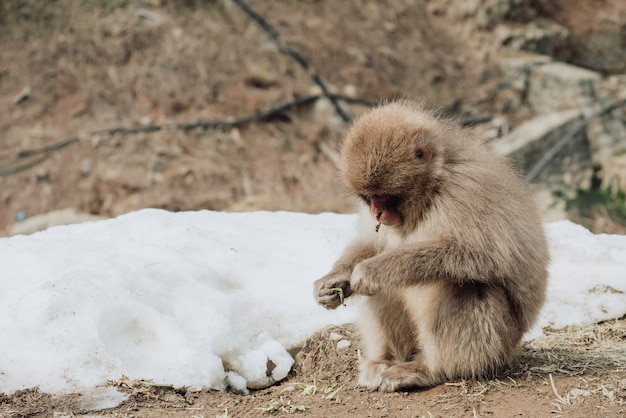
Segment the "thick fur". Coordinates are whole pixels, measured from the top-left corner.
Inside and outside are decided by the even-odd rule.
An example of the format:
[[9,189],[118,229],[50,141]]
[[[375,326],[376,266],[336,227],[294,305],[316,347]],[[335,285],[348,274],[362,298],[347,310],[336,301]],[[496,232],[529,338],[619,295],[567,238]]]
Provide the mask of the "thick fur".
[[[342,302],[334,288],[343,288],[345,298],[354,293],[367,296],[361,317],[360,329],[363,336],[365,360],[361,366],[360,384],[372,390],[391,391],[411,387],[426,387],[457,378],[479,378],[496,372],[513,360],[523,335],[534,324],[544,300],[547,278],[548,250],[537,209],[530,192],[507,160],[491,151],[488,146],[453,124],[438,118],[420,106],[407,102],[396,102],[379,107],[359,118],[350,129],[342,145],[342,175],[348,187],[363,200],[361,233],[338,260],[330,273],[314,283],[317,302],[332,310]],[[385,201],[393,201],[401,222],[393,226],[382,225],[378,233],[369,206],[373,196],[383,196]]]

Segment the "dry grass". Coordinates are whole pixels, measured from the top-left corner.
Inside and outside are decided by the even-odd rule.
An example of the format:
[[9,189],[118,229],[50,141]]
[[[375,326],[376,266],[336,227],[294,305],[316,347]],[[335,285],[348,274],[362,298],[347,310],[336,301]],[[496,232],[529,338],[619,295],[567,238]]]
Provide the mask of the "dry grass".
[[[339,326],[329,326],[319,331],[309,338],[296,357],[296,374],[305,378],[312,376],[321,381],[329,380],[333,383],[340,383],[353,380],[357,373],[358,363],[357,347],[359,346],[359,339],[358,332],[353,324],[348,324]],[[351,344],[345,347],[347,341]]]
[[[446,383],[447,387],[459,387],[452,400],[451,394],[446,395],[445,403],[463,399],[479,408],[491,391],[516,388],[541,381],[550,386],[554,396],[554,413],[562,413],[563,406],[571,404],[577,397],[598,394],[604,396],[610,403],[626,404],[626,318],[593,324],[567,327],[563,329],[544,329],[545,336],[524,344],[516,364],[493,379],[481,381],[459,381]],[[331,326],[323,329],[308,339],[296,358],[296,375],[312,381],[346,382],[354,388],[357,374],[359,338],[355,325],[350,324],[341,326]],[[554,378],[574,378],[576,388],[568,391],[559,387]],[[352,345],[347,349],[337,349],[337,343],[342,340],[350,341]]]
[[522,350],[520,360],[522,364],[526,362],[527,370],[542,372],[559,372],[574,375],[590,372],[601,372],[609,370],[626,371],[626,322],[623,318],[614,320],[580,326],[571,326],[559,330],[545,329],[546,336],[533,341],[525,345]]

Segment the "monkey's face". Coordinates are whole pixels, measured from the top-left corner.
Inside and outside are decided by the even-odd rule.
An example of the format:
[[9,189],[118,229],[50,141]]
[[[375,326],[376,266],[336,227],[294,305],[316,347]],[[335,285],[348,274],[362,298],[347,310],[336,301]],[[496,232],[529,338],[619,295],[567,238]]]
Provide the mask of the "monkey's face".
[[410,211],[427,187],[432,174],[432,166],[435,155],[431,144],[433,135],[428,127],[406,118],[402,113],[388,111],[385,106],[367,114],[356,122],[349,131],[342,145],[342,175],[347,186],[367,204],[373,217],[383,224],[390,226],[401,225]]

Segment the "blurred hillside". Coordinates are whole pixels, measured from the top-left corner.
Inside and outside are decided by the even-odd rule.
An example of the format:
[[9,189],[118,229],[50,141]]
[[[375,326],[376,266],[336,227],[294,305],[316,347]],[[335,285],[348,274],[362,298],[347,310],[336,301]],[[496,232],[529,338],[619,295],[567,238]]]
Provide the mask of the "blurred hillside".
[[[311,77],[318,74],[331,92],[360,100],[339,102],[349,116],[355,117],[372,103],[402,97],[422,99],[469,124],[467,129],[513,154],[527,172],[567,130],[602,106],[626,97],[626,3],[618,0],[440,0],[334,1],[250,0],[249,4],[278,32],[286,44],[309,62],[306,70],[233,0],[198,1],[148,0],[86,0],[28,1],[6,0],[0,3],[0,171],[0,236],[9,234],[17,221],[69,207],[79,213],[110,217],[148,206],[173,210],[243,210],[352,211],[352,202],[337,177],[336,146],[347,126],[328,98],[312,100],[266,118],[226,128],[87,135],[93,131],[201,121],[227,121],[254,114],[294,100],[323,92]],[[597,218],[588,225],[612,232],[620,232],[620,216],[626,217],[626,120],[623,106],[614,108],[588,125],[536,181],[545,207],[570,208],[570,216]],[[599,209],[577,204],[588,197],[603,203]],[[74,136],[77,140],[54,151],[46,148]],[[61,223],[79,216],[66,212]],[[543,128],[545,135],[527,136]]]

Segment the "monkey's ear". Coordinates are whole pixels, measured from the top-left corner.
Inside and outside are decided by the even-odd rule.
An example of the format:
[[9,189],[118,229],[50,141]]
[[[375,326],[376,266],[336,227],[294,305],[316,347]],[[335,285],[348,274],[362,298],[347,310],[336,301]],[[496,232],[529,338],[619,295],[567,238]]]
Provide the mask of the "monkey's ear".
[[428,144],[418,144],[415,150],[415,156],[419,159],[427,163],[429,163],[432,159],[434,155],[434,154],[431,148]]

